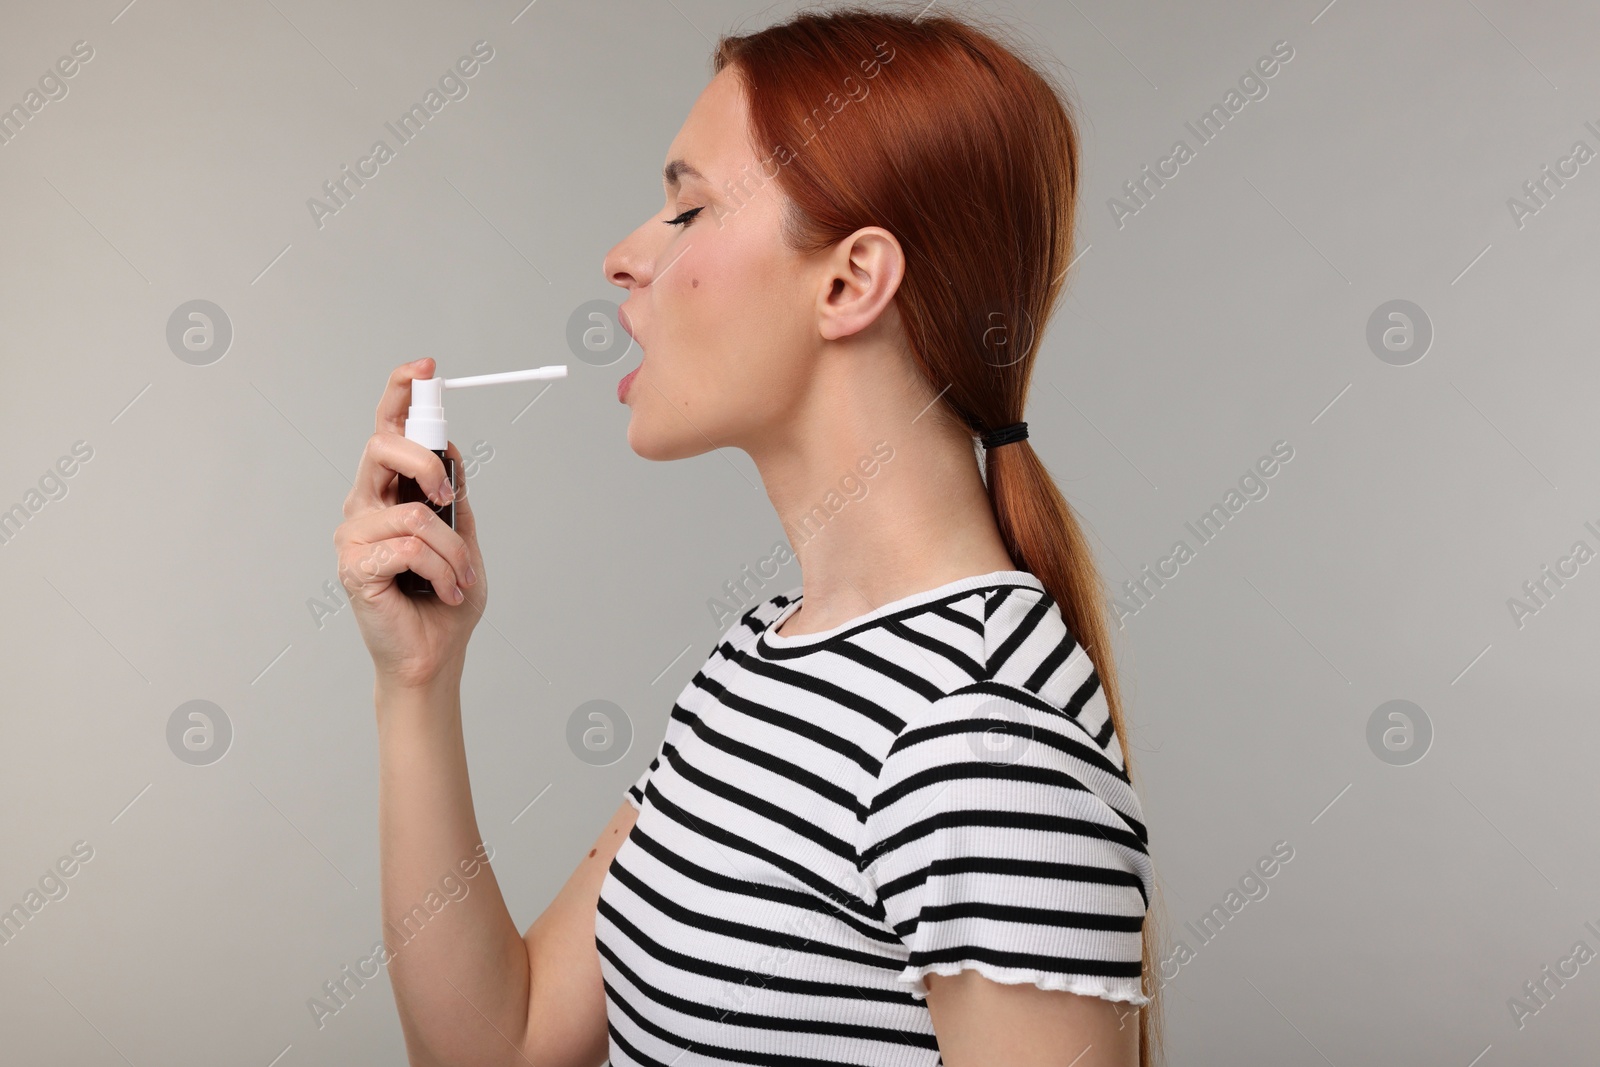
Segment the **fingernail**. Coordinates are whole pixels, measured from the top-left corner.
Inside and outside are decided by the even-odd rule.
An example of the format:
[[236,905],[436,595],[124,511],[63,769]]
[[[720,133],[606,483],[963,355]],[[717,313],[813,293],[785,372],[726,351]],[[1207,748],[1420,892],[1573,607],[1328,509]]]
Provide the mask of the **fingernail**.
[[453,592],[453,601],[458,604],[464,601],[464,592],[457,586],[452,586]]
[[474,569],[469,562],[466,567],[464,576],[467,584],[476,584],[477,578]]
[[451,502],[454,497],[454,493],[453,488],[447,480],[440,485],[439,494],[442,502],[447,503]]

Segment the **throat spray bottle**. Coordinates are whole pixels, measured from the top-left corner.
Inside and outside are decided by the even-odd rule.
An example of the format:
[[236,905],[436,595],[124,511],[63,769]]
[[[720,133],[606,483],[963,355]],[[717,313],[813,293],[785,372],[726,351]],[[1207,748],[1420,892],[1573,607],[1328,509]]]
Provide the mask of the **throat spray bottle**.
[[[443,462],[452,492],[458,495],[460,488],[453,459],[446,454],[448,446],[447,427],[443,406],[443,394],[446,389],[561,378],[567,375],[567,365],[554,365],[525,370],[454,378],[413,379],[411,383],[411,403],[405,423],[404,436],[433,451]],[[441,506],[432,503],[415,479],[401,474],[398,480],[398,503],[420,501],[428,505],[450,528],[454,529],[454,501]],[[403,592],[412,596],[434,595],[435,590],[428,579],[408,569],[396,576],[396,583]]]

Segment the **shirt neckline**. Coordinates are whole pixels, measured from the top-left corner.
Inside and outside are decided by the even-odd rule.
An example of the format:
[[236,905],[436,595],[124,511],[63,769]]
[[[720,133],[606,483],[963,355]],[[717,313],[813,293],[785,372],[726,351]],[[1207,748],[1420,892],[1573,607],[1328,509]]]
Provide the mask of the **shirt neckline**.
[[985,574],[970,576],[897,599],[827,630],[789,636],[779,635],[777,631],[781,624],[800,608],[803,595],[801,586],[784,595],[789,602],[759,634],[761,647],[780,650],[805,649],[820,645],[934,602],[978,589],[1012,586],[1021,586],[1043,592],[1045,588],[1040,580],[1030,572],[1019,570],[998,570]]

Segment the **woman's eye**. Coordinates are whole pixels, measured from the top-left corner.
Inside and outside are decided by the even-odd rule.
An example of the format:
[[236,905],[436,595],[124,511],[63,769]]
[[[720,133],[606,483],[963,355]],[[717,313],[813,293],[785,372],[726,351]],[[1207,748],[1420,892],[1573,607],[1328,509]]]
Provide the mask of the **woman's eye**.
[[685,226],[699,213],[704,209],[699,207],[687,210],[676,217],[665,221],[669,225],[678,225]]

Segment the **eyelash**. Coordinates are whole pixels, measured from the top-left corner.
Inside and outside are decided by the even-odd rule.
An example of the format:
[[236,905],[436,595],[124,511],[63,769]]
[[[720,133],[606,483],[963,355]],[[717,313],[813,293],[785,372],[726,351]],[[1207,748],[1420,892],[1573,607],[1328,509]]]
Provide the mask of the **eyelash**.
[[702,208],[694,208],[685,211],[673,219],[665,220],[665,224],[672,225],[687,226],[688,222],[704,209]]

